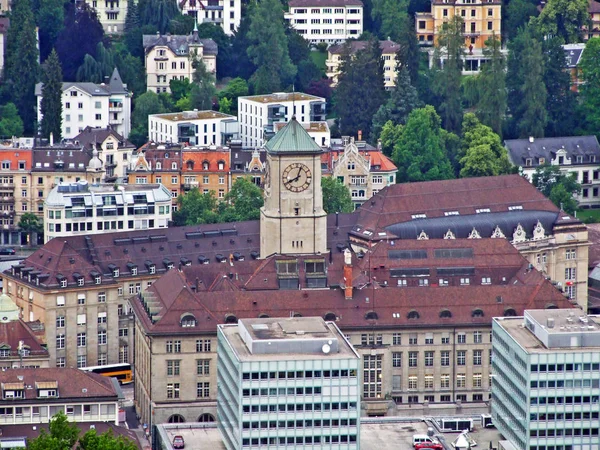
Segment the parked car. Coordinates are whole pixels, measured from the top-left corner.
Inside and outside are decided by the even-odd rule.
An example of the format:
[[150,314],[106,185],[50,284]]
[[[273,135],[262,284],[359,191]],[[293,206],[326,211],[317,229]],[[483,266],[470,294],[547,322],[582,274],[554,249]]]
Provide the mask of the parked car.
[[415,450],[444,450],[444,448],[442,444],[438,442],[421,442],[423,443],[418,443],[414,445]]
[[4,247],[5,248],[0,248],[0,255],[15,255],[16,252],[14,248]]
[[185,443],[183,437],[179,435],[178,435],[173,438],[173,442],[172,444],[174,449],[182,449],[185,447]]
[[[427,435],[421,434],[417,434],[413,435],[413,445],[415,449],[419,448],[418,445],[423,445],[422,449],[423,448],[429,448],[433,444],[439,444],[439,442],[434,438]],[[443,446],[442,449],[443,450]]]

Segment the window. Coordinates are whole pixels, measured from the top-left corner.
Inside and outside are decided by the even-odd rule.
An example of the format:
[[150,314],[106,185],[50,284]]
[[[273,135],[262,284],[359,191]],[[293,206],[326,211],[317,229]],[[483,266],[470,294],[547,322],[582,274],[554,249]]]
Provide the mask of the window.
[[440,352],[441,356],[440,360],[441,362],[441,366],[449,366],[450,364],[450,351],[446,350]]
[[59,306],[64,306],[65,304],[65,297],[63,296],[57,296],[56,305]]
[[82,368],[87,366],[87,360],[86,355],[78,355],[77,358],[77,368]]
[[119,337],[127,337],[128,335],[128,329],[126,328],[122,328],[120,329],[119,330]]
[[197,375],[200,376],[208,376],[210,373],[210,360],[206,359],[202,359],[204,360],[197,360]]
[[464,374],[457,374],[456,387],[458,388],[462,388],[466,387],[466,375]]
[[167,360],[167,376],[176,376],[180,375],[180,361],[178,360]]
[[457,338],[457,343],[462,344],[466,343],[466,333],[458,333]]
[[210,383],[208,382],[198,382],[197,385],[197,398],[209,398],[210,396]]
[[58,334],[56,337],[56,348],[59,349],[64,349],[65,347],[65,335],[63,334]]
[[85,294],[78,294],[78,305],[84,305],[85,303]]
[[440,388],[445,389],[449,389],[450,387],[450,375],[448,374],[442,374],[440,378]]
[[105,312],[99,312],[97,318],[97,323],[100,324],[106,324],[107,322],[107,313]]
[[481,388],[482,386],[482,374],[474,374],[473,377],[473,388]]
[[86,323],[86,314],[78,314],[77,317],[77,325],[85,325]]
[[363,364],[363,398],[382,398],[382,374],[383,355],[364,355]]
[[482,350],[473,350],[473,365],[477,365],[478,366],[482,364]]
[[425,356],[425,365],[426,367],[430,367],[433,366],[434,356],[434,351],[426,351],[424,352]]
[[211,339],[197,339],[196,342],[196,352],[200,353],[201,352],[211,352]]
[[417,345],[418,343],[418,339],[417,335],[412,335],[410,336],[409,337],[409,345]]
[[392,355],[392,359],[393,367],[402,367],[402,352],[393,352]]
[[576,249],[566,249],[565,254],[567,260],[575,260],[576,258]]
[[171,341],[173,340],[170,340],[166,341],[166,352],[169,353],[180,353],[181,351],[181,341],[179,340]]
[[127,363],[129,362],[128,357],[128,345],[123,345],[119,347],[119,363]]
[[565,280],[575,280],[576,278],[576,268],[566,268],[565,271]]
[[482,332],[480,331],[476,331],[473,333],[474,343],[482,343]]
[[98,343],[99,345],[103,345],[107,344],[107,331],[105,330],[98,330]]
[[425,344],[428,345],[433,345],[434,341],[433,335],[429,334],[425,337]]
[[59,328],[64,328],[65,326],[65,317],[63,316],[57,316],[56,319],[56,327]]
[[418,352],[409,352],[409,367],[417,367],[418,365]]
[[410,390],[414,390],[418,389],[418,377],[416,376],[409,376],[408,379],[408,389]]
[[179,398],[180,396],[180,384],[178,383],[168,383],[167,386],[167,398],[171,399],[174,398]]
[[392,344],[395,345],[401,345],[401,333],[393,333],[392,338]]
[[466,365],[466,351],[464,350],[460,350],[458,351],[457,352],[457,365],[462,366]]
[[86,345],[86,333],[84,332],[77,334],[77,346],[80,347],[85,347]]
[[433,389],[434,387],[434,380],[433,375],[426,375],[424,378],[424,385],[425,389]]
[[56,367],[61,368],[67,367],[66,366],[66,358],[64,357],[57,357],[56,360]]

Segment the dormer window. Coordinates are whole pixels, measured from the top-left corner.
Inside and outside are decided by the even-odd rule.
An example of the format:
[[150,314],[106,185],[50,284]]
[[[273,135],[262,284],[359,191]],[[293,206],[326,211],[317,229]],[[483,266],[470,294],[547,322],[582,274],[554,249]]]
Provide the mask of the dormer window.
[[112,264],[109,264],[108,267],[111,272],[112,272],[112,276],[115,278],[118,278],[119,276],[119,269],[116,265]]
[[582,155],[578,155],[576,158],[577,163],[583,163],[583,157]]
[[85,281],[83,277],[79,277],[77,280],[77,285],[80,286],[84,286]]
[[220,171],[224,170],[225,163],[223,162],[225,161],[219,161],[218,164],[218,170]]
[[60,275],[57,275],[57,279],[61,288],[66,288],[67,286],[67,280],[64,276]]
[[209,165],[208,161],[204,161],[203,164],[203,169],[204,171],[208,171],[209,169]]
[[525,166],[530,167],[532,166],[532,158],[526,158],[525,162]]
[[46,381],[44,382],[36,382],[35,384],[37,392],[37,398],[54,398],[58,397],[58,386],[57,382],[53,381]]
[[193,170],[194,162],[192,160],[189,160],[186,162],[187,170]]
[[119,269],[117,268],[118,269],[114,269],[113,272],[113,276],[114,278],[118,278],[119,276]]
[[161,170],[162,166],[161,162],[156,162],[156,170]]
[[148,260],[145,263],[145,264],[148,269],[149,274],[155,274],[156,272],[156,267],[154,263],[152,261]]
[[130,262],[131,263],[127,263],[127,266],[130,271],[130,272],[132,276],[136,276],[138,273],[138,269],[136,265]]
[[101,276],[98,275],[94,277],[94,280],[95,284],[101,284]]
[[590,162],[595,163],[596,161],[596,156],[594,155],[590,155]]
[[11,356],[11,348],[10,346],[6,344],[2,344],[1,346],[0,344],[0,358],[7,358]]
[[196,327],[197,323],[197,321],[195,317],[190,313],[186,313],[181,317],[180,322],[181,327]]
[[171,167],[172,170],[177,170],[177,164],[176,162],[172,162]]

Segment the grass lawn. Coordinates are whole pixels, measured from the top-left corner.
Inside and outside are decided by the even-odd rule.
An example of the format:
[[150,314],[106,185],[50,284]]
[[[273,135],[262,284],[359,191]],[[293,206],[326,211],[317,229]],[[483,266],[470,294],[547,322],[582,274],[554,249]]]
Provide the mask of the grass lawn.
[[600,209],[582,209],[577,211],[577,217],[581,220],[588,223],[595,223],[600,222]]
[[327,58],[327,54],[326,52],[316,51],[311,51],[310,54],[311,57],[316,66],[324,73],[326,72],[326,65],[325,63]]

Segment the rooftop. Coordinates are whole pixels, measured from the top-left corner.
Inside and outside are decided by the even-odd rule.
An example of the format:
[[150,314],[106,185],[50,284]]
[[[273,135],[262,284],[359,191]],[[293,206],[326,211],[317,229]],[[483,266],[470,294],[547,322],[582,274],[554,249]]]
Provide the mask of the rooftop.
[[298,92],[286,93],[282,92],[280,93],[275,93],[262,95],[246,96],[239,97],[240,100],[244,100],[254,102],[266,104],[273,103],[287,102],[298,101],[325,101],[324,98],[308,94]]
[[[157,202],[161,201],[166,202],[171,202],[171,193],[167,188],[160,184],[130,184],[120,185],[116,190],[114,184],[89,184],[84,180],[74,183],[61,183],[55,186],[50,192],[45,201],[46,206],[56,206],[60,207],[69,206],[101,206],[105,204],[107,206],[115,206],[132,205],[136,203]],[[115,203],[105,203],[105,196],[101,194],[112,194]],[[76,196],[81,199],[82,204],[75,204]]]
[[[354,53],[361,50],[365,49],[369,43],[369,41],[350,40],[343,44],[332,45],[327,51],[331,54],[342,54],[345,50],[347,44],[348,44],[351,52]],[[400,45],[393,41],[389,40],[381,40],[379,42],[381,50],[383,54],[397,53],[400,48]]]
[[[600,165],[600,145],[595,135],[589,136],[574,136],[562,137],[518,139],[506,140],[504,142],[509,154],[511,161],[516,165],[524,166],[527,165],[527,159],[531,160],[529,166],[535,166],[543,164],[550,164],[552,159],[556,159],[557,153],[562,150],[565,154],[565,160],[563,164],[589,164]],[[544,161],[540,162],[541,157]]]
[[301,124],[297,121],[294,116],[290,121],[264,145],[268,153],[279,154],[288,152],[295,153],[323,153],[322,149],[312,138]]
[[208,55],[218,55],[218,47],[215,41],[211,39],[201,39],[194,33],[187,35],[161,35],[159,34],[143,35],[143,46],[147,54],[152,48],[159,46],[166,46],[177,56],[189,56],[190,46],[195,47],[200,46],[203,50],[203,54]]
[[363,6],[362,1],[358,0],[290,0],[288,4],[291,7],[325,7],[358,6]]
[[235,117],[231,115],[225,114],[217,111],[207,110],[199,111],[196,110],[192,111],[186,111],[173,113],[157,114],[153,114],[148,117],[172,121],[173,122],[186,122],[192,120],[226,119],[235,119]]

